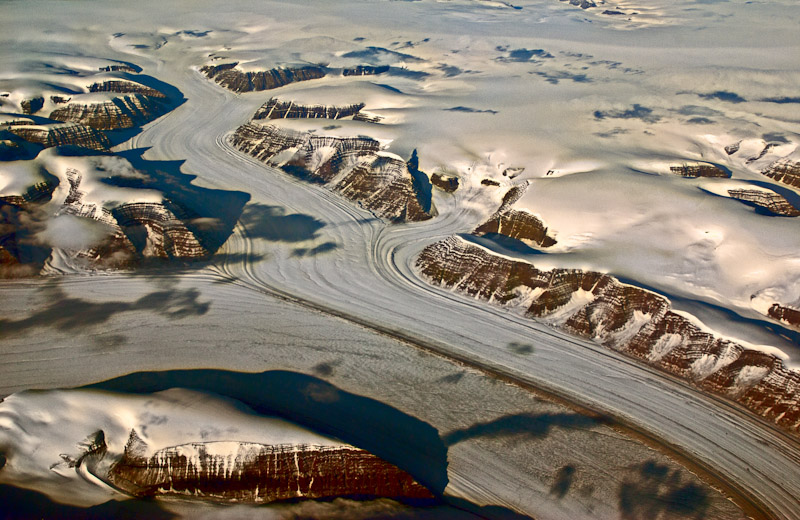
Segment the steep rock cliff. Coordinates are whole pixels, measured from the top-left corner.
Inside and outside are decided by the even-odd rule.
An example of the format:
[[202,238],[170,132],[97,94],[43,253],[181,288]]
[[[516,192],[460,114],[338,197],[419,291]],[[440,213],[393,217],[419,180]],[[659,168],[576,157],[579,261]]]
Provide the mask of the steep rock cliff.
[[431,218],[432,214],[424,209],[420,201],[421,196],[406,163],[395,156],[381,152],[379,141],[366,137],[336,137],[296,132],[269,125],[265,126],[249,123],[236,130],[231,143],[238,149],[267,163],[279,166],[286,172],[314,182],[328,183],[328,187],[380,216],[393,221],[419,221]]
[[481,236],[492,233],[504,235],[521,241],[529,245],[535,245],[543,247],[549,247],[556,244],[556,240],[547,234],[548,229],[537,216],[527,211],[508,209],[503,212],[493,216],[475,230],[474,234]]
[[775,215],[793,217],[800,216],[800,210],[796,208],[784,197],[777,193],[760,190],[737,189],[728,190],[728,194],[733,198],[753,205],[762,208]]
[[165,94],[155,89],[132,81],[120,80],[105,80],[107,81],[97,82],[89,86],[89,92],[105,92],[128,93],[136,93],[157,98],[166,98]]
[[63,145],[74,145],[100,151],[106,150],[112,145],[104,133],[88,126],[75,123],[64,124],[29,126],[11,126],[9,131],[27,141],[40,144],[46,148]]
[[322,67],[310,66],[291,68],[276,68],[264,71],[246,72],[236,69],[238,62],[218,65],[206,65],[199,70],[208,77],[223,87],[238,93],[267,90],[277,88],[291,83],[322,78],[327,74]]
[[788,159],[782,159],[775,162],[762,172],[764,175],[777,181],[786,184],[795,188],[800,188],[800,162],[795,162]]
[[169,107],[158,98],[135,93],[120,96],[108,101],[84,104],[77,102],[72,102],[63,107],[54,109],[50,114],[49,118],[58,121],[79,123],[100,130],[126,129],[142,125],[155,119],[168,111]]
[[270,100],[259,108],[252,119],[271,119],[294,118],[315,118],[338,119],[355,115],[365,106],[363,103],[340,106],[312,105],[305,105],[289,101],[281,101],[275,98],[271,98]]
[[716,178],[725,178],[730,177],[730,173],[716,166],[709,164],[690,165],[684,164],[679,166],[670,166],[671,172],[684,177],[691,178],[703,177]]
[[570,333],[583,336],[689,381],[699,387],[725,396],[738,402],[764,418],[796,433],[800,430],[800,374],[787,368],[773,355],[749,350],[731,341],[720,338],[702,329],[680,314],[673,312],[667,299],[649,291],[622,283],[610,276],[601,273],[571,269],[540,270],[531,264],[502,257],[458,237],[452,237],[424,248],[415,265],[422,276],[434,284],[494,303],[520,309],[529,317],[540,318]]
[[149,457],[145,455],[147,447],[133,430],[121,459],[111,467],[108,477],[116,486],[136,496],[182,495],[234,502],[268,502],[292,500],[327,499],[346,497],[361,499],[388,498],[399,500],[433,500],[433,496],[427,489],[416,482],[409,474],[365,451],[351,446],[314,446],[302,444],[284,444],[274,445],[243,442],[202,442],[179,445],[157,451]]

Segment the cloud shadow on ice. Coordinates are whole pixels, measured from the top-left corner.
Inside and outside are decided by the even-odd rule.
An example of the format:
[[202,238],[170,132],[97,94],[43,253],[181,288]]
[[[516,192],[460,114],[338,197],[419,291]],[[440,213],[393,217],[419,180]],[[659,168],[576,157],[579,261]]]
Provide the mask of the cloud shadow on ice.
[[68,296],[56,283],[45,287],[45,293],[48,298],[47,306],[23,319],[17,320],[0,319],[0,338],[11,337],[25,333],[36,327],[50,327],[60,331],[85,334],[87,327],[95,327],[105,323],[118,314],[134,311],[147,311],[172,319],[181,319],[187,317],[207,314],[211,303],[200,301],[200,292],[194,288],[185,290],[175,289],[167,289],[149,293],[131,302],[121,301],[110,301],[96,302]]
[[648,461],[631,469],[618,489],[618,503],[622,520],[642,520],[659,518],[664,514],[674,517],[701,520],[705,518],[709,504],[709,498],[706,490],[691,482],[683,483],[680,470],[671,471],[668,466],[659,464],[654,461]]
[[594,116],[596,120],[611,119],[638,119],[647,123],[655,123],[661,120],[661,117],[653,113],[653,109],[637,104],[633,104],[631,108],[619,110],[598,110],[594,111]]
[[489,438],[495,438],[513,436],[524,436],[534,439],[547,437],[552,429],[558,428],[587,430],[601,424],[606,424],[610,420],[594,418],[576,413],[553,413],[535,414],[523,413],[521,414],[506,415],[487,422],[477,423],[467,428],[452,431],[443,437],[445,444],[449,446],[474,438],[484,437]]
[[250,199],[250,195],[243,192],[204,188],[193,184],[196,175],[186,174],[181,171],[184,160],[162,161],[152,161],[142,158],[146,148],[140,148],[117,153],[130,162],[133,167],[143,173],[143,177],[134,178],[122,176],[113,176],[103,181],[111,185],[123,187],[153,189],[163,192],[167,198],[178,205],[187,213],[185,221],[187,227],[208,251],[215,252],[228,239],[246,204]]
[[[258,203],[250,203],[244,207],[240,220],[250,238],[259,239],[275,242],[296,243],[320,238],[319,232],[326,224],[310,215],[298,213],[286,214],[285,208]],[[317,254],[334,249],[338,246],[331,241],[311,248],[298,248],[293,254],[297,256],[304,256]]]

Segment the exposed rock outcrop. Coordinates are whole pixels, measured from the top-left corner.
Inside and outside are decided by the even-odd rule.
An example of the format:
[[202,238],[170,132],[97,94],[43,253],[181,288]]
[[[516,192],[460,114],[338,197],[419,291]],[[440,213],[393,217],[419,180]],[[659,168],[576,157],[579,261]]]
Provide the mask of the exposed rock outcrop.
[[493,233],[504,235],[521,241],[529,245],[534,245],[544,247],[549,247],[556,244],[556,240],[547,234],[548,229],[538,217],[526,211],[508,209],[501,214],[497,214],[476,229],[473,233],[480,236]]
[[79,123],[100,130],[126,129],[142,125],[155,119],[168,111],[168,106],[157,98],[140,94],[126,94],[108,101],[95,103],[83,104],[76,102],[70,103],[64,107],[57,108],[52,111],[49,118],[58,121]]
[[375,75],[384,73],[389,71],[390,67],[388,65],[380,66],[359,65],[355,67],[344,68],[342,72],[343,76],[354,76]]
[[105,92],[128,93],[136,93],[157,98],[166,98],[165,94],[153,88],[137,83],[131,81],[117,80],[108,80],[103,82],[93,83],[89,88],[89,92]]
[[699,387],[731,398],[768,420],[796,433],[800,430],[800,373],[788,370],[777,357],[768,354],[747,350],[740,345],[703,330],[686,318],[672,311],[668,300],[652,292],[622,283],[610,276],[601,273],[569,269],[540,270],[531,264],[502,257],[459,237],[452,237],[425,248],[416,261],[417,270],[431,283],[494,303],[522,309],[526,316],[543,319],[568,332],[589,338],[691,382]]
[[692,165],[685,164],[678,166],[670,166],[670,170],[674,173],[689,178],[706,177],[715,178],[725,178],[730,177],[730,174],[717,166],[709,164],[702,164]]
[[265,126],[249,123],[236,130],[231,143],[238,149],[260,160],[280,167],[288,173],[313,182],[328,183],[330,188],[378,215],[393,221],[417,221],[429,219],[432,215],[424,209],[420,201],[421,196],[414,184],[414,179],[405,162],[393,155],[382,152],[378,141],[367,137],[336,137],[296,132],[269,125]]
[[144,455],[147,447],[133,431],[121,459],[111,467],[108,477],[117,487],[137,496],[187,495],[222,501],[267,503],[277,501],[319,499],[346,497],[361,499],[389,498],[397,500],[434,500],[429,490],[416,482],[409,474],[365,451],[348,445],[336,446],[318,446],[291,444],[272,445],[243,442],[214,442],[185,444],[156,451],[151,457]]
[[258,109],[252,119],[313,118],[338,119],[355,115],[365,106],[363,103],[341,106],[311,105],[305,105],[288,101],[281,101],[275,98],[271,98],[268,102]]
[[800,310],[793,309],[776,303],[769,308],[768,313],[769,316],[777,320],[796,328],[800,329]]
[[182,210],[166,199],[163,204],[142,202],[123,204],[113,209],[112,213],[117,223],[121,227],[140,255],[146,258],[196,259],[206,257],[209,253],[177,214],[181,214]]
[[295,82],[323,78],[327,73],[322,67],[310,66],[291,68],[276,68],[265,71],[247,72],[236,69],[238,62],[225,64],[204,66],[200,69],[206,76],[225,88],[238,93],[267,90],[277,88]]
[[448,193],[454,192],[458,189],[459,185],[459,180],[457,177],[445,175],[437,173],[433,173],[430,178],[430,181],[432,185]]
[[583,9],[587,9],[592,8],[597,6],[593,0],[559,0],[562,1],[568,1],[572,5],[577,6]]
[[34,114],[43,108],[44,104],[44,99],[41,95],[33,98],[24,100],[20,103],[22,110],[24,114]]
[[776,181],[796,188],[800,188],[800,162],[795,162],[788,159],[782,159],[775,162],[762,172],[764,175]]
[[9,131],[27,141],[40,144],[46,148],[63,145],[74,145],[100,151],[108,149],[112,144],[103,132],[81,124],[69,123],[65,124],[29,126],[11,126]]
[[728,191],[729,195],[733,198],[766,210],[774,215],[793,217],[800,216],[800,211],[791,204],[786,198],[775,192],[767,192],[763,190],[749,189],[734,189]]

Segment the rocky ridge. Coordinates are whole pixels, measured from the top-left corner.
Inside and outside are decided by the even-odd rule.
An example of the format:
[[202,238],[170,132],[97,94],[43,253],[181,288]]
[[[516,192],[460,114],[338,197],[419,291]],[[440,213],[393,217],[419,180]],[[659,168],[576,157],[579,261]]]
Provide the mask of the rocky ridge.
[[800,210],[792,205],[786,198],[777,193],[754,189],[733,189],[727,192],[733,198],[753,205],[766,210],[774,215],[793,217],[800,216]]
[[789,159],[782,159],[775,162],[762,172],[764,175],[776,181],[790,186],[794,188],[800,188],[800,162],[793,161]]
[[709,164],[700,164],[694,165],[685,164],[678,166],[670,166],[671,172],[680,176],[690,178],[704,177],[713,178],[725,178],[730,177],[730,174],[717,166]]
[[775,303],[770,308],[768,311],[768,315],[774,319],[800,330],[800,310],[795,309]]
[[192,496],[219,501],[268,503],[277,501],[327,499],[342,497],[361,499],[389,498],[397,500],[433,500],[434,496],[407,473],[367,452],[349,445],[335,446],[321,446],[301,444],[284,444],[274,445],[231,441],[189,443],[162,449],[147,457],[145,444],[133,430],[122,456],[109,470],[108,479],[117,487],[135,496]]
[[204,75],[221,86],[237,93],[274,89],[291,83],[322,78],[327,74],[324,68],[316,66],[309,66],[289,68],[276,68],[264,71],[246,72],[237,69],[238,62],[224,64],[203,66],[200,70]]
[[53,109],[48,118],[58,121],[79,123],[100,130],[127,129],[142,125],[155,119],[168,111],[168,107],[157,98],[146,95],[134,93],[135,94],[126,94],[108,101],[88,103],[71,102],[64,107]]
[[111,142],[103,132],[91,127],[77,123],[68,123],[66,124],[36,125],[16,125],[8,127],[9,132],[27,141],[41,145],[46,148],[64,145],[73,145],[100,151],[106,150],[111,146]]
[[556,240],[547,233],[548,229],[539,217],[525,210],[517,210],[512,208],[513,203],[520,198],[529,185],[525,183],[514,187],[505,195],[500,207],[489,219],[473,231],[473,235],[482,236],[489,234],[499,234],[521,241],[530,246],[549,247],[556,244]]
[[259,108],[253,117],[254,120],[262,119],[307,118],[316,118],[337,119],[354,116],[366,105],[363,103],[341,106],[311,105],[305,105],[288,101],[281,101],[276,98],[272,98]]
[[785,367],[780,359],[770,354],[746,349],[737,343],[715,336],[672,310],[667,299],[644,289],[622,283],[609,275],[574,269],[539,270],[532,264],[499,256],[460,237],[451,237],[424,248],[416,262],[416,268],[430,283],[489,302],[521,310],[525,316],[541,319],[567,332],[585,337],[689,381],[699,388],[717,393],[735,401],[767,420],[795,433],[800,433],[800,374]]
[[416,221],[427,220],[433,216],[433,208],[426,210],[423,206],[422,195],[406,162],[393,154],[383,152],[378,141],[368,137],[339,137],[318,135],[310,132],[301,133],[270,125],[248,123],[237,129],[231,140],[234,147],[264,162],[281,168],[288,173],[313,182],[325,183],[331,189],[382,217],[392,221]]

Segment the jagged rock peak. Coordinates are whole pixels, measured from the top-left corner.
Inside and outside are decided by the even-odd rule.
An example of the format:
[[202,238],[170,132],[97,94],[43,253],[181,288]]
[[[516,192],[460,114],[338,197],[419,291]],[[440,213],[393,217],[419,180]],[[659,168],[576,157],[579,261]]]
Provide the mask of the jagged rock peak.
[[232,91],[240,93],[254,91],[262,91],[277,88],[295,82],[323,78],[326,74],[325,68],[317,66],[307,66],[291,68],[276,68],[264,71],[246,72],[236,69],[238,62],[224,64],[203,66],[200,71],[220,85]]
[[356,115],[365,105],[362,103],[340,106],[312,105],[306,105],[290,101],[281,101],[276,98],[272,98],[259,108],[252,119],[272,119],[295,118],[315,118],[338,119]]

